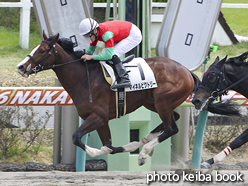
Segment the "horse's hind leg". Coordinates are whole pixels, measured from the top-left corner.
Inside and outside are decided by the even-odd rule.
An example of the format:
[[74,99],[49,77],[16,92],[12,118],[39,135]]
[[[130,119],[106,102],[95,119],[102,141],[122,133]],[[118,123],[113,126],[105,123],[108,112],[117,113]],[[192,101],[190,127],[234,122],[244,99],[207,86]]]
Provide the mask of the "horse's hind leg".
[[[147,135],[146,139],[149,139],[148,141],[150,141],[158,136],[160,136],[158,135],[164,131],[164,126],[162,122],[158,127],[162,128],[159,130],[161,131],[156,131],[156,127],[154,130],[155,131],[152,131],[149,135],[148,133],[148,137]],[[179,112],[178,114],[175,110],[173,113],[174,119],[176,122],[180,117]],[[154,155],[153,154],[154,148],[147,154],[150,156]],[[152,137],[150,140],[149,137],[149,136],[150,134]]]
[[[132,152],[139,148],[144,146],[147,143],[158,136],[162,131],[163,133],[163,123],[162,123],[158,126],[152,131],[147,135],[146,136],[145,138],[141,138],[139,142],[137,141],[130,142],[129,144],[123,146],[125,152]],[[151,153],[150,155],[152,155]]]
[[[164,130],[164,126],[162,122],[160,125],[159,125],[153,130],[148,134],[144,137],[146,138],[141,138],[141,140],[139,142],[137,141],[132,142],[122,147],[125,149],[125,152],[132,152],[139,148],[144,146],[144,145],[160,135]],[[173,111],[175,112],[173,113],[175,121],[177,121],[180,117],[180,116],[177,112]],[[151,153],[150,151],[149,156],[152,156],[153,152],[153,150],[151,150]]]
[[142,150],[139,155],[138,159],[139,163],[139,165],[143,165],[146,161],[146,155],[150,153],[156,145],[157,145],[168,138],[172,136],[178,132],[178,128],[175,122],[174,117],[173,115],[172,117],[165,123],[170,123],[172,124],[165,129],[167,130],[163,130],[165,131],[157,137],[151,140],[149,143],[145,144]]
[[151,140],[158,136],[163,130],[163,123],[158,126],[150,133],[144,138],[143,138],[138,142],[139,141],[135,141],[121,147],[113,147],[112,145],[111,138],[111,134],[108,125],[101,126],[101,127],[97,129],[98,134],[102,142],[103,146],[105,146],[112,150],[111,153],[112,154],[124,152],[132,152],[141,147],[142,147]]
[[[103,145],[103,147],[107,147],[107,148],[112,151],[110,153],[112,154],[124,152],[132,152],[139,148],[144,146],[147,143],[156,138],[163,132],[164,128],[164,124],[162,123],[159,125],[147,135],[146,136],[146,137],[141,139],[138,143],[138,141],[135,141],[121,147],[113,147],[112,144],[111,139],[111,135],[110,130],[108,125],[104,125],[96,129],[101,140]],[[173,115],[176,120],[178,120],[180,116],[175,110]],[[152,154],[152,150],[149,154],[151,156]]]

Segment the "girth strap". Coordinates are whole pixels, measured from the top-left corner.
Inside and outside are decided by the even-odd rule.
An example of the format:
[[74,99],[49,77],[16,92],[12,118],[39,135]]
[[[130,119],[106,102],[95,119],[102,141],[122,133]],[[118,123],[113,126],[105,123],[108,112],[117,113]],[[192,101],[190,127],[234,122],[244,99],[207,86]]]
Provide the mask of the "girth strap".
[[116,97],[116,117],[120,118],[120,117],[125,115],[126,113],[126,95],[125,88],[119,88],[118,90],[117,88]]

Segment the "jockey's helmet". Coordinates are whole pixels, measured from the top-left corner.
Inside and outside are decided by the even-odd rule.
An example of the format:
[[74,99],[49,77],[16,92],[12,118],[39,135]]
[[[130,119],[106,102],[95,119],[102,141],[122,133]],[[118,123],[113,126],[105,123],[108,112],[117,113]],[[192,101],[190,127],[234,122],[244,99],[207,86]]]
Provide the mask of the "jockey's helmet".
[[83,19],[79,25],[79,34],[82,35],[86,35],[92,32],[95,28],[99,27],[99,25],[95,20],[90,18],[85,18],[87,19]]

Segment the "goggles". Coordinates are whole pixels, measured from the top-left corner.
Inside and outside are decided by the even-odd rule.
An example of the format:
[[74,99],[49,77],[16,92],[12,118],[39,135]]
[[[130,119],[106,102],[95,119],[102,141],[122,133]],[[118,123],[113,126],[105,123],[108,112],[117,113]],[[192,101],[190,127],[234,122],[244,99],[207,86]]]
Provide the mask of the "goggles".
[[93,33],[92,31],[88,33],[83,36],[90,37],[94,34]]

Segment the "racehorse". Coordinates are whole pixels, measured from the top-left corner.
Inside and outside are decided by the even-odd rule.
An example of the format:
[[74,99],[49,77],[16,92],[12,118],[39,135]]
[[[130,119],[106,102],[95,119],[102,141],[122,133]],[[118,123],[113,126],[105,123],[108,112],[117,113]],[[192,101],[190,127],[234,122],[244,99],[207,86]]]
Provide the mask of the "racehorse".
[[[124,152],[131,152],[143,146],[138,158],[139,165],[143,165],[146,161],[147,154],[151,155],[154,147],[166,139],[178,132],[178,128],[175,122],[179,118],[179,114],[174,111],[195,89],[199,83],[198,77],[180,64],[166,57],[162,57],[146,58],[145,60],[152,70],[156,79],[158,88],[131,92],[127,92],[126,97],[126,113],[131,113],[143,105],[146,108],[159,114],[162,121],[156,128],[138,142],[133,142],[121,147],[112,147],[110,128],[109,130],[108,121],[116,117],[116,103],[115,92],[111,90],[109,84],[105,81],[100,63],[94,60],[86,62],[80,61],[80,57],[73,50],[73,43],[67,40],[59,39],[59,34],[49,38],[43,33],[44,40],[37,46],[31,52],[21,63],[16,66],[17,70],[22,76],[27,77],[31,74],[44,70],[51,69],[55,72],[61,84],[71,97],[77,109],[79,115],[84,121],[82,125],[76,130],[72,137],[73,143],[83,149],[89,156],[94,157],[111,153],[112,154]],[[82,143],[81,138],[86,134],[95,130],[97,131],[103,145],[100,149],[90,147]],[[92,94],[92,103],[89,99],[90,91]]]
[[[218,56],[215,61],[204,74],[202,81],[198,89],[195,93],[192,103],[194,104],[196,109],[204,110],[208,110],[210,104],[214,107],[211,103],[220,96],[224,94],[231,89],[243,95],[248,99],[248,74],[247,76],[248,68],[248,64],[245,60],[247,59],[248,53],[247,51],[241,55],[236,57],[230,58],[227,61],[227,56],[220,61]],[[230,143],[230,145],[223,150],[223,151],[211,158],[201,164],[201,168],[210,168],[214,163],[222,161],[231,151],[235,149],[240,147],[248,141],[248,128],[243,133]],[[227,114],[222,112],[226,109],[224,104],[223,110],[216,112],[212,112],[214,113],[223,114]],[[232,110],[229,114],[233,114]],[[234,115],[239,115],[236,112]]]

